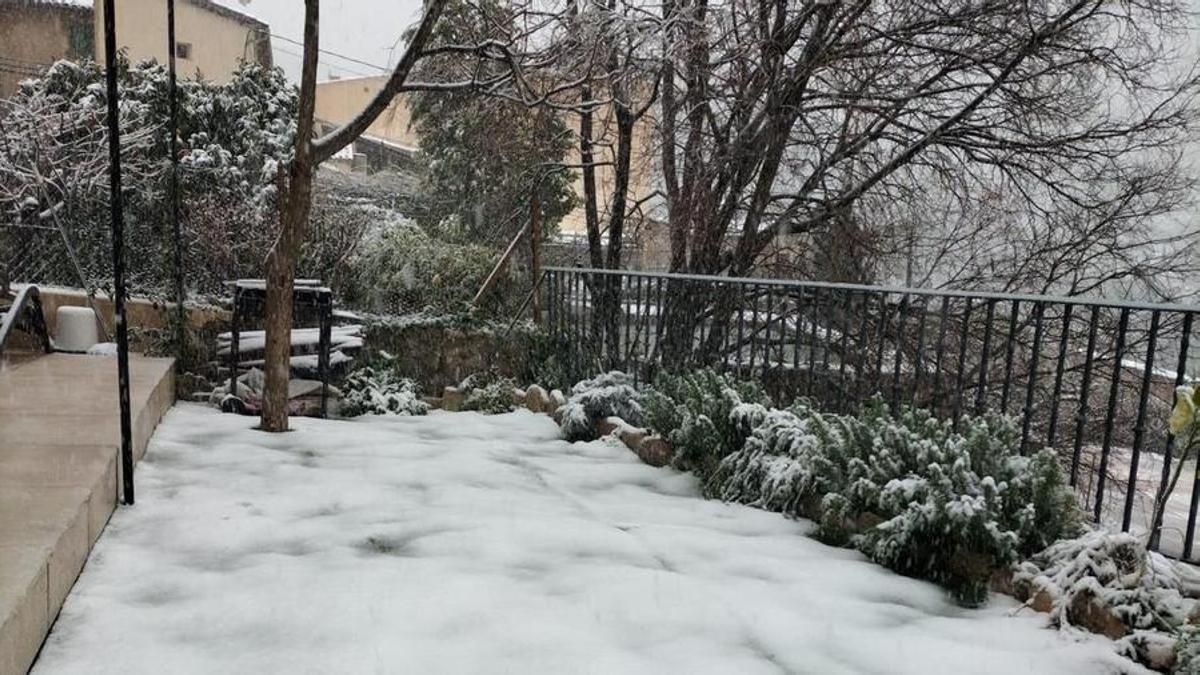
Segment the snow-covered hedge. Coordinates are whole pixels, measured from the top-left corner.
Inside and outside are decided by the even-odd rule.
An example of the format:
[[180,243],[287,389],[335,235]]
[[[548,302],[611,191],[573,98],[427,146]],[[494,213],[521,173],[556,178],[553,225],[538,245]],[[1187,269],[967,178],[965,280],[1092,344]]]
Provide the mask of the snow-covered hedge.
[[[384,209],[377,209],[377,225],[367,232],[350,262],[350,273],[342,290],[347,302],[370,311],[389,313],[405,313],[429,310],[435,313],[465,311],[495,265],[496,250],[485,245],[452,243],[436,238],[405,217]],[[492,292],[487,296],[484,309],[494,314],[499,304],[521,295],[515,289],[514,272],[506,271],[498,280]]]
[[746,404],[770,405],[769,399],[757,383],[740,381],[708,369],[681,376],[663,374],[656,378],[653,386],[639,398],[646,424],[669,441],[676,452],[672,463],[679,469],[693,472],[706,480],[724,457],[741,448],[745,438],[745,430],[736,424],[730,413]]
[[1170,662],[1178,650],[1175,672],[1200,672],[1200,663],[1190,622],[1197,609],[1197,601],[1185,596],[1183,584],[1172,563],[1161,555],[1147,550],[1143,541],[1131,534],[1090,531],[1079,537],[1060,541],[1016,566],[1012,579],[1013,593],[1048,611],[1053,624],[1067,630],[1082,628],[1118,639],[1118,647],[1125,655],[1143,662],[1161,666]]
[[820,535],[830,542],[854,546],[874,560],[904,574],[930,579],[948,588],[965,605],[984,601],[992,572],[1041,549],[1077,527],[1076,507],[1052,452],[1019,455],[1019,431],[1010,419],[964,419],[961,433],[924,411],[906,410],[894,417],[878,398],[857,415],[822,414],[803,404],[781,411],[747,404],[734,409],[730,417],[750,434],[741,449],[727,456],[706,483],[706,491],[713,496],[817,520]]
[[569,441],[592,440],[596,438],[595,423],[600,419],[613,416],[621,418],[631,425],[640,426],[644,417],[639,400],[640,395],[632,377],[619,371],[613,371],[578,383],[572,388],[570,397],[560,412],[560,424],[564,437]]
[[424,415],[428,410],[428,405],[421,399],[418,385],[410,379],[400,377],[387,370],[365,366],[357,369],[350,373],[342,385],[343,397],[340,410],[341,415],[345,417],[353,417],[365,414]]
[[487,371],[470,375],[460,383],[459,388],[466,396],[461,409],[478,411],[487,414],[500,414],[510,412],[515,408],[513,394],[516,384],[514,379],[501,376],[495,371]]

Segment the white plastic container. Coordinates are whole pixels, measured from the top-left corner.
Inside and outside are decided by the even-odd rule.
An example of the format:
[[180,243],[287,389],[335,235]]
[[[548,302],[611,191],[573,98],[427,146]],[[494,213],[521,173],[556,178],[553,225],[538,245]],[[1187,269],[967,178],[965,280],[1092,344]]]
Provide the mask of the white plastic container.
[[99,337],[96,316],[89,307],[63,306],[57,309],[57,333],[54,346],[57,351],[84,353],[99,341]]

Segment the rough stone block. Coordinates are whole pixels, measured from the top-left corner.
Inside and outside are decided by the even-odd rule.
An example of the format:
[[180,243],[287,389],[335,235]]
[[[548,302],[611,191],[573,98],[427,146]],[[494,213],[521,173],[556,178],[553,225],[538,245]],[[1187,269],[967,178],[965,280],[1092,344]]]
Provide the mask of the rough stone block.
[[669,442],[657,435],[646,436],[635,451],[642,461],[651,466],[660,467],[669,465],[674,454],[673,449]]
[[545,390],[538,385],[534,384],[526,390],[524,404],[526,408],[535,413],[551,412],[549,396]]

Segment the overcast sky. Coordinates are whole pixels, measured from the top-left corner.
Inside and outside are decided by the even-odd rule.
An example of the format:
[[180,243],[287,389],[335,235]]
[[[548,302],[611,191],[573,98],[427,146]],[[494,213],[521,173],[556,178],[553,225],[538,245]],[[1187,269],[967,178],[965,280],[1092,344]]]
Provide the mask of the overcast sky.
[[[321,54],[320,80],[333,75],[347,77],[382,74],[382,70],[349,59],[385,67],[389,65],[389,58],[398,58],[401,52],[398,47],[393,55],[392,48],[406,28],[420,17],[421,0],[323,0],[321,4],[321,48],[328,53]],[[275,62],[294,80],[299,80],[301,46],[288,40],[301,41],[303,36],[303,0],[222,0],[223,3],[252,15],[270,25]]]

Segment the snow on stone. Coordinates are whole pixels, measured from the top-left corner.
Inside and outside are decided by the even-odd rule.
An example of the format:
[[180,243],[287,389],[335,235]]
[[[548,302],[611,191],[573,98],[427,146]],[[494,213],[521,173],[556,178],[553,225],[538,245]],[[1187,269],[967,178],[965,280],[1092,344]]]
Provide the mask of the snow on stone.
[[828,547],[804,535],[813,525],[752,508],[701,499],[693,476],[643,465],[624,447],[608,441],[567,444],[550,418],[523,411],[497,416],[436,412],[424,417],[365,417],[352,422],[294,419],[292,433],[271,435],[251,430],[256,421],[183,403],[168,414],[137,471],[138,504],[116,512],[57,622],[34,672],[44,674],[274,672],[593,673],[1077,673],[1140,672],[1097,637],[1076,641],[1044,627],[1045,619],[998,597],[983,611],[957,608],[932,584],[897,576],[852,551]]

